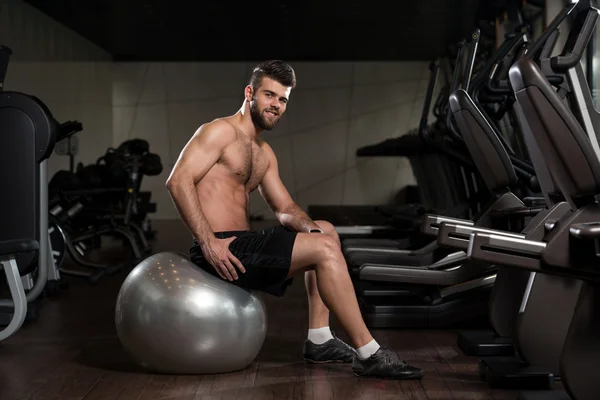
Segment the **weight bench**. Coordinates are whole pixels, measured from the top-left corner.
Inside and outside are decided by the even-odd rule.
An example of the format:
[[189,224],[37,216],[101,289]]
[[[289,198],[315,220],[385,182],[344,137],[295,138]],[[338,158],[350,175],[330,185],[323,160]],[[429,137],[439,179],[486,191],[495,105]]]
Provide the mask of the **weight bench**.
[[15,333],[21,327],[25,320],[27,312],[27,300],[21,277],[21,273],[16,261],[16,254],[35,252],[39,250],[39,243],[35,240],[10,240],[8,241],[0,241],[0,265],[4,271],[10,291],[14,310],[12,316],[10,323],[4,329],[0,331],[0,341],[4,340]]

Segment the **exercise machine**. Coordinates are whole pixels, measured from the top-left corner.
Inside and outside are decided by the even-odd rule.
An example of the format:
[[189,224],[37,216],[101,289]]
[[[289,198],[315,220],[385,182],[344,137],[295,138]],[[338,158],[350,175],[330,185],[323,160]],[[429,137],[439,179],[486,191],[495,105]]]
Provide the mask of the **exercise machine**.
[[[40,183],[46,179],[46,162],[53,149],[58,128],[58,124],[44,103],[32,96],[17,92],[0,91],[0,125],[2,129],[0,136],[0,180],[10,191],[3,196],[0,205],[0,219],[3,223],[0,235],[2,265],[12,298],[0,300],[0,325],[5,326],[0,335],[0,339],[5,339],[14,334],[22,325],[28,316],[33,319],[37,316],[36,300],[41,296],[49,278],[49,272],[55,272],[52,266],[50,250],[48,244],[48,228],[44,205],[47,194]],[[0,89],[2,89],[12,50],[5,46],[0,46]]]

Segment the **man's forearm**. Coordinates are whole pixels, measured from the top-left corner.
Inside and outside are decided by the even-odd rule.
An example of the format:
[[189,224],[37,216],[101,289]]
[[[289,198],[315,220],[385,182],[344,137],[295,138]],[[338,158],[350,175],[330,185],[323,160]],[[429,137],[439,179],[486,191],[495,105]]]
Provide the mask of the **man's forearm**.
[[277,218],[283,226],[291,230],[299,232],[308,232],[312,229],[322,229],[297,205],[295,204],[288,207],[277,214]]
[[168,190],[171,197],[180,216],[190,232],[200,245],[202,245],[215,239],[214,234],[207,220],[202,211],[193,183],[180,183],[168,185]]

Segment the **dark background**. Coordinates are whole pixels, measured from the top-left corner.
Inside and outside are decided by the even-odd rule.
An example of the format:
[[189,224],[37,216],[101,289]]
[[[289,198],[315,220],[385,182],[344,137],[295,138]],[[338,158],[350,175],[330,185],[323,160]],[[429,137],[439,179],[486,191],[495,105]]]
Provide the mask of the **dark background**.
[[278,58],[289,60],[429,60],[443,54],[450,44],[467,35],[477,27],[482,29],[483,36],[493,38],[495,18],[517,8],[521,11],[525,3],[525,14],[543,5],[544,0],[345,0],[312,0],[308,1],[290,0],[229,2],[223,1],[137,0],[25,0],[29,3],[111,53],[116,61],[210,61],[229,60],[233,61]]

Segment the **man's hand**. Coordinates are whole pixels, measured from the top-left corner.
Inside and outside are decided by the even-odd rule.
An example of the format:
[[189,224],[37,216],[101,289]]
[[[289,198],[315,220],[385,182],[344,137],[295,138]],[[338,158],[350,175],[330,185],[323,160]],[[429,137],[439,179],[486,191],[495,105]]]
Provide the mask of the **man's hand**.
[[229,250],[229,244],[237,238],[235,236],[225,239],[215,239],[201,246],[203,254],[206,259],[215,269],[222,278],[231,281],[239,279],[236,269],[233,264],[238,268],[240,272],[245,273],[245,269],[242,264]]

